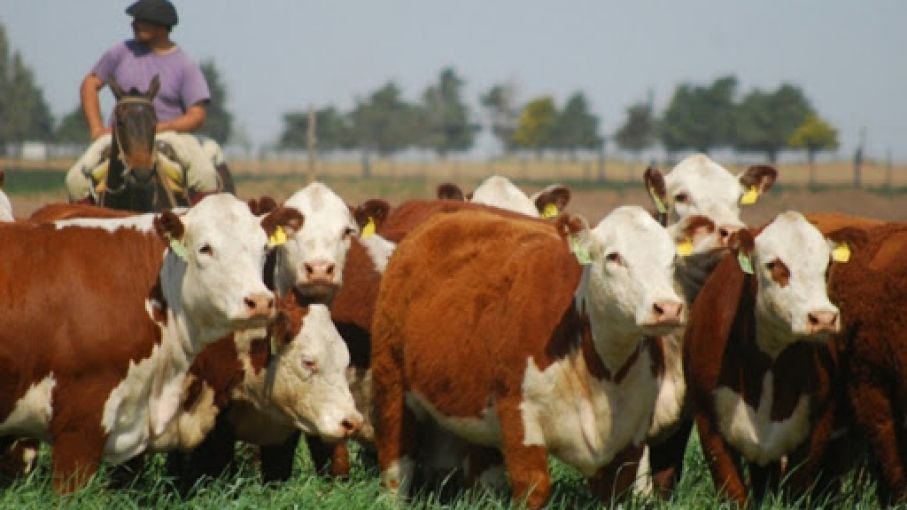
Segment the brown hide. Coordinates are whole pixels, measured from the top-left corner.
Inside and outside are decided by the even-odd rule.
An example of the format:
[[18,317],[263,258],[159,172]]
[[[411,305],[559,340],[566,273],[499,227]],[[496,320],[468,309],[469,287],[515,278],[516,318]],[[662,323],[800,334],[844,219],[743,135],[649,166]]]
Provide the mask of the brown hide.
[[120,218],[134,216],[136,213],[129,211],[111,209],[83,204],[54,203],[46,205],[37,210],[27,220],[34,223],[47,223],[55,221],[76,218]]
[[72,487],[63,481],[78,469],[82,474],[72,483],[79,484],[97,468],[106,436],[101,427],[102,408],[111,391],[125,376],[130,364],[148,357],[154,345],[160,342],[160,331],[145,311],[145,303],[157,282],[164,246],[156,235],[139,233],[130,229],[111,233],[98,229],[65,229],[27,224],[10,224],[0,227],[0,244],[3,248],[0,267],[0,342],[0,421],[5,420],[25,391],[52,372],[56,382],[52,394],[52,416],[50,434],[53,441],[53,463],[56,486],[61,489]]

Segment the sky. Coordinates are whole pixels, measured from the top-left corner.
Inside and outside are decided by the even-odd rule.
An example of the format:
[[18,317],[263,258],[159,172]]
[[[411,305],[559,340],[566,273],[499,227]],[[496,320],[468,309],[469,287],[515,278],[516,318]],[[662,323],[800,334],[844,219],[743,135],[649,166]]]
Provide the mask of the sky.
[[[466,80],[465,97],[478,114],[478,95],[497,83],[514,82],[521,102],[549,93],[561,105],[574,91],[583,91],[602,120],[602,133],[608,137],[623,123],[626,108],[653,93],[657,112],[662,113],[678,83],[708,84],[724,74],[737,75],[741,95],[758,88],[767,92],[788,81],[801,87],[819,114],[839,129],[842,157],[851,157],[864,129],[868,157],[907,161],[907,67],[903,58],[907,45],[907,2],[900,0],[849,1],[839,0],[766,0],[755,2],[716,0],[682,0],[618,1],[602,0],[462,0],[441,2],[432,0],[305,1],[293,0],[175,0],[180,20],[171,37],[196,60],[213,59],[228,89],[228,108],[255,145],[272,144],[281,134],[283,113],[332,104],[344,110],[392,79],[410,100],[415,100],[445,66],[451,66]],[[12,47],[24,55],[57,119],[77,105],[80,81],[106,49],[131,36],[125,1],[106,0],[2,0],[0,15]],[[106,113],[113,100],[106,89],[102,95]]]

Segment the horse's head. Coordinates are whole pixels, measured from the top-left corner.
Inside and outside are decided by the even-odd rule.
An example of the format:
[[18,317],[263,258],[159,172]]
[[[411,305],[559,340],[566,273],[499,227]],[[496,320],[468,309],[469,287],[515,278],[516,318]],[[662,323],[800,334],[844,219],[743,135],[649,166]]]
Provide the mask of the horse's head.
[[114,110],[113,138],[116,151],[126,170],[124,177],[128,186],[147,187],[153,175],[155,162],[154,151],[155,128],[157,121],[153,100],[160,87],[159,75],[155,75],[146,92],[142,93],[133,88],[126,93],[113,77],[109,79],[109,84],[117,100]]

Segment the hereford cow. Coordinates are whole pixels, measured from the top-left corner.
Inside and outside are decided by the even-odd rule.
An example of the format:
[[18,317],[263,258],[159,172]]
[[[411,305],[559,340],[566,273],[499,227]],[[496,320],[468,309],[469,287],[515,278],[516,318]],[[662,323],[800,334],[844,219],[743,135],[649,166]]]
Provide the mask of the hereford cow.
[[[736,177],[702,153],[684,159],[663,177],[655,168],[646,169],[644,182],[656,206],[657,216],[668,229],[677,244],[678,252],[682,257],[677,261],[676,276],[682,287],[687,303],[693,303],[701,287],[725,253],[730,236],[744,225],[740,217],[740,206],[754,202],[760,194],[770,189],[777,177],[776,169],[768,166],[752,166]],[[686,393],[681,356],[683,331],[678,332],[665,338],[666,368],[661,380],[658,402],[638,483],[642,493],[654,488],[664,495],[671,491],[681,475],[684,455],[692,425]]]
[[[54,485],[59,490],[71,490],[82,485],[103,460],[119,463],[141,453],[167,431],[178,409],[181,385],[194,358],[206,345],[236,329],[265,324],[274,314],[273,294],[265,287],[261,276],[269,233],[279,226],[290,232],[301,227],[302,217],[295,211],[280,210],[262,220],[253,216],[246,205],[227,194],[207,197],[181,218],[167,211],[155,220],[157,235],[130,229],[67,228],[23,223],[0,226],[0,310],[0,366],[4,367],[0,381],[0,435],[12,437],[32,437],[51,442]],[[99,270],[110,277],[98,278]]]
[[505,177],[494,175],[483,181],[474,192],[465,194],[459,186],[451,183],[446,183],[439,186],[437,190],[437,198],[464,201],[492,206],[534,217],[556,218],[560,211],[564,209],[570,200],[570,189],[560,184],[551,185],[529,197]]
[[10,222],[14,221],[13,209],[8,197],[3,190],[5,182],[5,174],[3,170],[0,170],[0,222]]
[[748,491],[738,464],[740,457],[749,464],[750,486],[758,497],[781,479],[783,461],[792,469],[787,482],[794,491],[803,491],[813,483],[834,424],[836,359],[825,341],[842,326],[839,311],[830,301],[825,288],[831,260],[829,241],[799,213],[789,212],[780,215],[754,239],[749,230],[741,230],[731,238],[732,252],[723,259],[704,286],[694,304],[683,347],[686,380],[702,447],[717,489],[738,502],[745,503]]
[[[546,459],[549,452],[588,475],[593,490],[606,502],[631,484],[653,411],[662,356],[656,338],[683,324],[683,302],[673,287],[674,245],[666,231],[638,206],[617,208],[592,231],[575,219],[560,217],[556,226],[481,212],[464,212],[434,216],[400,243],[384,274],[375,312],[372,353],[376,437],[383,483],[392,490],[406,491],[419,450],[414,439],[419,420],[429,420],[470,443],[501,449],[515,499],[526,498],[530,507],[540,507],[551,491]],[[576,261],[590,262],[585,271]]]

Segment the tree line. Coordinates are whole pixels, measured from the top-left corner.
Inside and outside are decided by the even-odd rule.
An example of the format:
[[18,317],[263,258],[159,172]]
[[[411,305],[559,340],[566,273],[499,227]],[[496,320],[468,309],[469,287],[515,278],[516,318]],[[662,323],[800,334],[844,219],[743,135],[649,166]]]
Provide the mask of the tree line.
[[[818,114],[800,87],[786,82],[769,91],[754,89],[742,95],[735,76],[723,76],[708,84],[678,83],[663,113],[656,112],[651,96],[627,107],[620,127],[609,136],[601,133],[600,119],[581,90],[572,93],[561,106],[550,94],[521,101],[513,83],[496,84],[477,96],[480,112],[472,110],[464,95],[465,80],[452,68],[444,68],[415,100],[408,100],[393,80],[357,100],[348,112],[331,105],[285,113],[277,147],[284,149],[316,149],[321,152],[359,150],[365,162],[373,155],[387,157],[409,148],[433,151],[440,159],[472,149],[483,126],[491,132],[507,155],[523,153],[539,157],[552,153],[574,157],[582,151],[603,153],[606,136],[621,149],[637,156],[658,144],[670,154],[687,151],[707,152],[721,148],[764,154],[771,162],[784,149],[805,150],[811,163],[818,152],[838,148],[838,131]],[[12,51],[0,23],[0,151],[10,143],[32,140],[79,144],[88,142],[88,131],[79,104],[56,122],[33,74],[18,51]],[[234,114],[227,109],[228,90],[213,59],[201,64],[212,94],[203,133],[225,144],[233,134]]]

